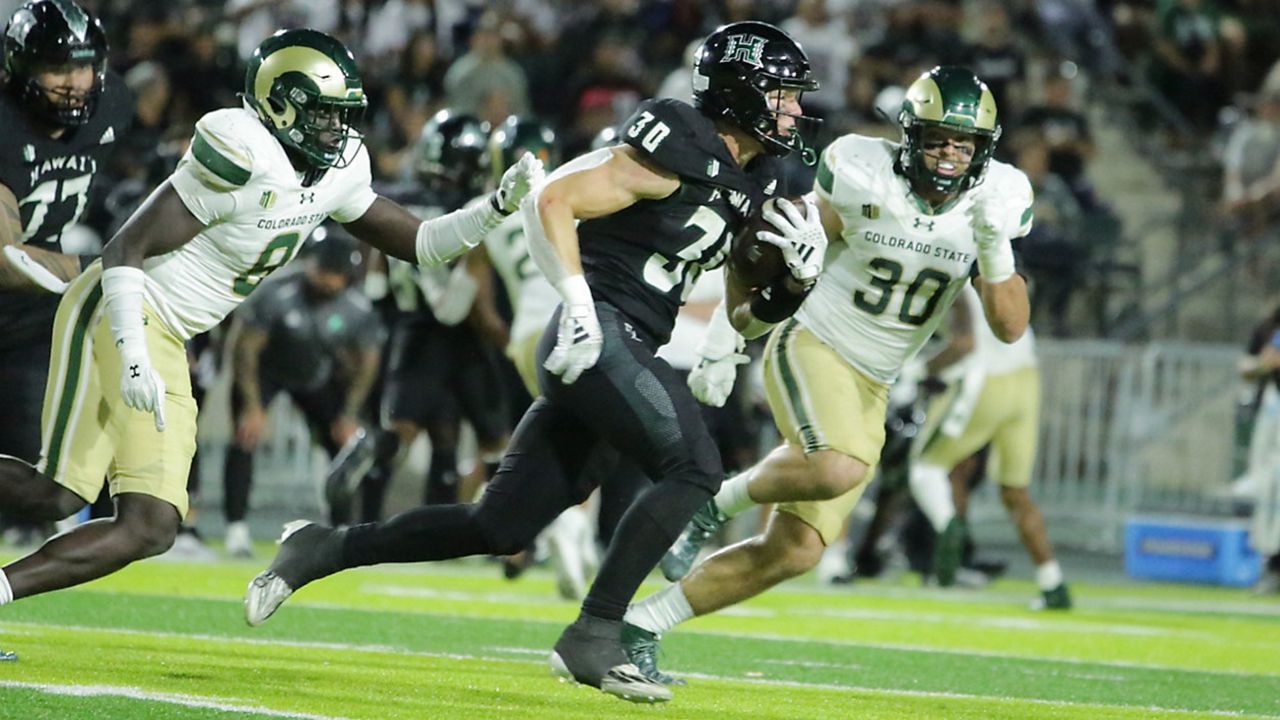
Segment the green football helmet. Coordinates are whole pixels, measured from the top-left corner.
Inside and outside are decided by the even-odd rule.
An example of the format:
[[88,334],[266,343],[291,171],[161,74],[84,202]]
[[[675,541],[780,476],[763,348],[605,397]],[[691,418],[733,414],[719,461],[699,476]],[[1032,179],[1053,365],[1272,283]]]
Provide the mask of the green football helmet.
[[307,29],[291,29],[277,32],[260,45],[249,60],[245,77],[244,99],[294,159],[313,172],[344,167],[355,154],[346,155],[347,144],[352,141],[361,142],[362,136],[357,127],[367,104],[357,64],[349,50],[339,41],[323,33]]
[[[981,183],[1001,133],[994,97],[986,85],[969,70],[959,66],[946,65],[935,67],[921,76],[907,88],[899,118],[903,138],[895,169],[911,181],[924,182],[942,192],[963,192]],[[926,165],[922,137],[924,129],[932,126],[974,135],[975,151],[967,171],[960,175],[948,176],[933,172]]]
[[490,167],[495,185],[499,182],[504,171],[513,164],[527,151],[542,161],[545,170],[549,172],[557,166],[560,160],[560,148],[556,134],[551,127],[533,118],[511,115],[494,129],[489,139]]

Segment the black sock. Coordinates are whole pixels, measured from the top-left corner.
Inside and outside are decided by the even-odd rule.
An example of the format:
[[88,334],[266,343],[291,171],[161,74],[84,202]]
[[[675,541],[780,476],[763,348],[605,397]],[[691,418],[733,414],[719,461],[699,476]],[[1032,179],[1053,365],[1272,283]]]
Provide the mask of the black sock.
[[247,514],[248,501],[252,479],[253,454],[233,446],[228,448],[224,468],[224,513],[228,522],[243,521]]
[[489,553],[489,545],[473,516],[471,504],[451,504],[420,507],[400,514],[384,522],[357,525],[346,529],[343,545],[343,567],[353,567],[383,563],[396,563],[440,560]]
[[452,448],[433,449],[424,496],[424,503],[429,505],[434,504],[457,503],[458,476],[457,469],[456,450]]
[[641,583],[676,539],[698,507],[706,503],[712,496],[709,490],[685,482],[668,480],[656,484],[641,494],[623,516],[619,523],[596,579],[582,605],[583,612],[596,617],[614,620],[622,619],[633,596]]

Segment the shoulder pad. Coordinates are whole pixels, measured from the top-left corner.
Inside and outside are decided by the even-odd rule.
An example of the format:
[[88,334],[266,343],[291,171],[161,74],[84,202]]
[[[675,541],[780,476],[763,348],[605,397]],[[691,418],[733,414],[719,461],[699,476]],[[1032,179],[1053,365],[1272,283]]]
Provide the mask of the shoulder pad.
[[815,181],[815,190],[828,199],[835,191],[836,186],[843,183],[859,186],[866,186],[876,174],[892,166],[896,148],[894,144],[884,139],[851,134],[840,137],[833,142],[821,153]]
[[1013,166],[993,159],[987,171],[987,177],[977,191],[986,194],[993,199],[997,207],[1000,207],[1005,229],[1011,238],[1019,238],[1028,234],[1032,228],[1034,193],[1032,186],[1025,173]]
[[264,131],[257,119],[240,109],[225,109],[208,113],[197,122],[188,155],[193,160],[203,182],[216,189],[231,190],[247,185],[253,174],[253,154],[250,148],[250,141],[256,131]]
[[713,122],[687,103],[670,99],[645,100],[624,126],[620,136],[622,141],[636,149],[658,166],[670,172],[695,181],[715,182],[728,164],[732,169],[733,163],[726,147],[717,133]]

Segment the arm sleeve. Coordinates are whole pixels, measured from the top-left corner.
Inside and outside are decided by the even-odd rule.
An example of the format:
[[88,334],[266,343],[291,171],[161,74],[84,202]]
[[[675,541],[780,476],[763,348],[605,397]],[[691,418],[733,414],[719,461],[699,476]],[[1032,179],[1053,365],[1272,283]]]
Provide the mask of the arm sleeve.
[[226,122],[215,113],[206,116],[198,122],[191,143],[171,177],[171,183],[193,216],[206,226],[214,224],[236,212],[239,191],[249,183],[253,173],[252,155],[246,143],[238,136],[232,123]]
[[369,155],[362,142],[358,149],[347,174],[351,189],[345,194],[346,201],[330,213],[329,217],[340,224],[354,221],[363,216],[378,197],[373,190]]

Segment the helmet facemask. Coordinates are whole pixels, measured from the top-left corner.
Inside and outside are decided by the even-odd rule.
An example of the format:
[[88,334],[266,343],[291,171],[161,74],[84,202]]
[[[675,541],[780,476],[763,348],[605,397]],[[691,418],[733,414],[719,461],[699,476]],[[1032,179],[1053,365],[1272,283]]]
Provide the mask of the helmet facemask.
[[313,169],[343,168],[349,165],[356,153],[347,151],[348,142],[363,143],[363,134],[358,130],[367,105],[362,93],[358,99],[333,98],[295,85],[282,93],[287,99],[283,103],[274,91],[268,98],[267,104],[276,115],[293,115],[293,122],[283,129],[287,147],[299,155]]
[[[919,182],[923,182],[937,191],[948,193],[968,191],[982,182],[1001,132],[999,126],[993,131],[946,123],[935,123],[914,118],[904,111],[899,119],[902,126],[903,138],[899,162],[908,178]],[[929,167],[926,157],[928,150],[925,146],[924,133],[928,127],[937,127],[969,135],[974,143],[974,151],[964,172],[956,175],[942,174]]]

